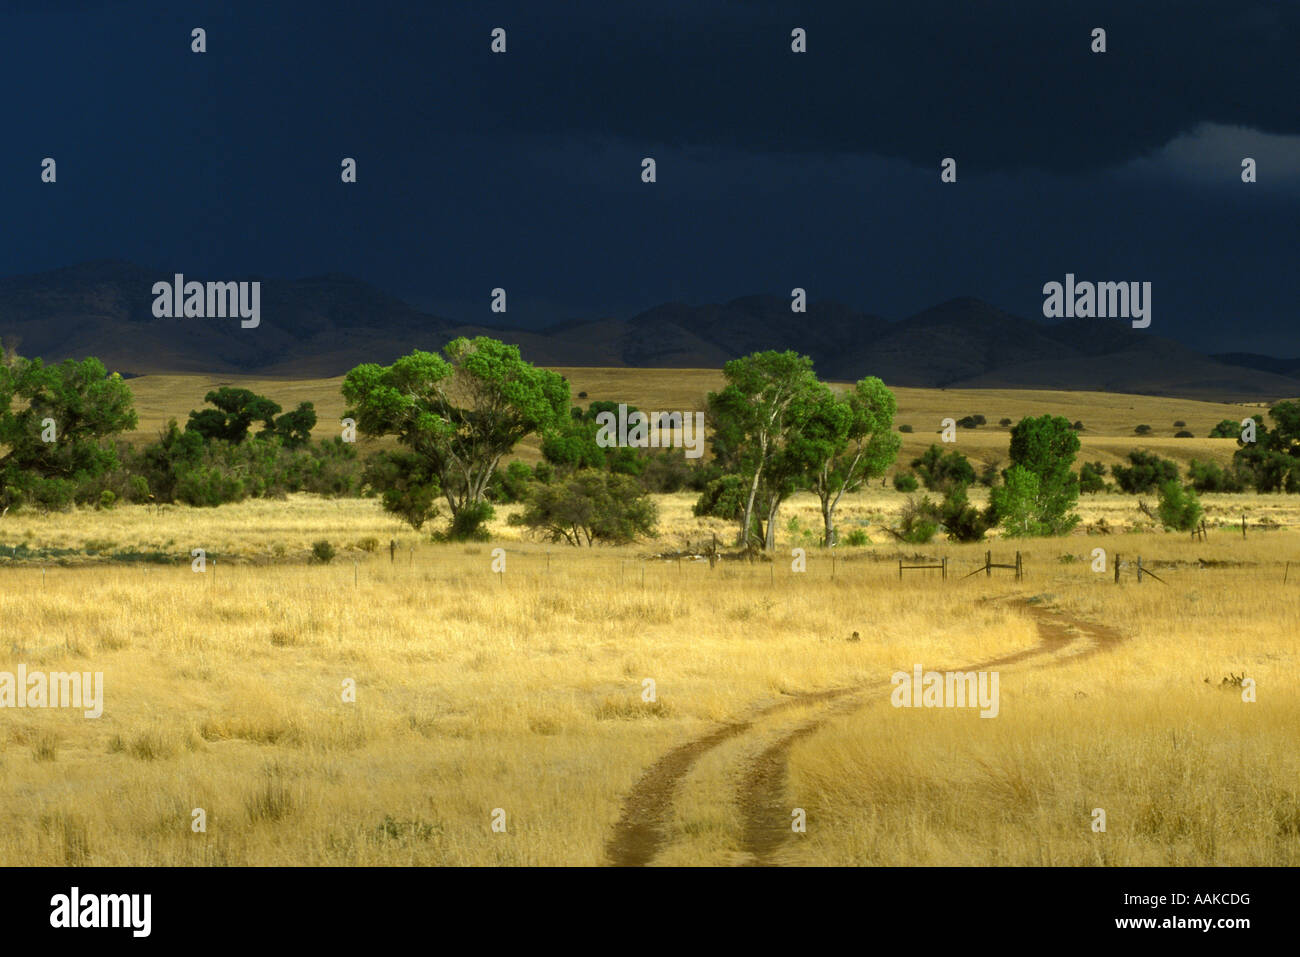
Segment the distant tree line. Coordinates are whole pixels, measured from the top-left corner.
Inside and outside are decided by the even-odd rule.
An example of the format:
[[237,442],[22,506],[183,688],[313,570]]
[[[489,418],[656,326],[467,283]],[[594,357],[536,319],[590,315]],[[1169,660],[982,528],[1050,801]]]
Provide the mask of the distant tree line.
[[[388,365],[362,364],[346,374],[341,390],[358,433],[396,444],[363,458],[343,436],[312,440],[317,414],[309,401],[287,412],[272,399],[241,387],[210,390],[183,427],[171,419],[154,442],[137,449],[119,438],[138,424],[127,384],[93,358],[47,366],[0,347],[0,513],[13,507],[62,508],[74,504],[110,507],[117,502],[176,502],[200,507],[302,491],[335,496],[378,495],[384,508],[419,530],[446,510],[448,525],[435,534],[446,539],[481,539],[498,503],[522,503],[511,520],[550,540],[578,545],[625,542],[653,533],[657,515],[649,493],[696,490],[695,514],[736,522],[738,544],[773,550],[780,507],[797,491],[809,491],[820,501],[823,546],[837,544],[836,512],[845,495],[886,474],[901,449],[895,396],[879,379],[868,376],[842,392],[816,380],[811,359],[794,352],[763,351],[726,363],[723,388],[706,396],[710,460],[688,460],[680,450],[602,446],[597,418],[619,408],[613,401],[572,406],[567,379],[522,360],[517,347],[480,337],[450,341],[439,353],[416,351]],[[1010,536],[1063,535],[1076,526],[1078,494],[1107,490],[1106,466],[1092,461],[1073,471],[1082,423],[1046,414],[1011,425],[1007,468],[994,461],[977,470],[961,453],[933,444],[893,478],[895,489],[941,493],[908,499],[897,534],[906,541],[926,541],[941,530],[954,541],[978,541],[994,526]],[[1160,493],[1162,512],[1182,523],[1197,510],[1196,492],[1300,491],[1300,402],[1280,402],[1268,413],[1274,425],[1224,421],[1210,434],[1239,440],[1231,467],[1192,461],[1184,487],[1174,463],[1140,449],[1109,471],[1120,491]],[[529,435],[540,440],[541,462],[505,461]],[[978,510],[967,497],[976,482],[990,489],[988,506]],[[983,415],[962,418],[968,429],[986,424]]]

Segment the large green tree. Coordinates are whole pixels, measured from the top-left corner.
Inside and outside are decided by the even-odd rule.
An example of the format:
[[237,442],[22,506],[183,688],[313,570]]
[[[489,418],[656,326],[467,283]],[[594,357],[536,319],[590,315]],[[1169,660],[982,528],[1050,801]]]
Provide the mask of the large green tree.
[[[1018,467],[1034,475],[1038,483],[1034,495],[1034,526],[1039,534],[1058,535],[1066,533],[1078,523],[1080,517],[1070,511],[1078,502],[1080,480],[1072,468],[1081,443],[1069,420],[1061,416],[1044,415],[1024,418],[1012,428],[1009,452],[1010,470]],[[1019,484],[1021,493],[1029,486],[1022,480]]]
[[281,406],[268,398],[244,388],[222,387],[206,394],[204,400],[215,408],[191,411],[185,430],[199,433],[205,440],[219,439],[235,443],[243,442],[248,436],[249,429],[254,421],[263,422],[263,435],[275,432],[275,418],[281,411]]
[[71,501],[76,487],[119,466],[116,449],[105,439],[137,426],[130,390],[117,372],[109,376],[99,359],[67,360],[47,367],[39,358],[27,359],[6,351],[0,365],[0,508],[5,508],[26,497],[46,505],[63,505]]
[[[746,491],[740,522],[739,543],[749,546],[755,525],[756,504],[767,480],[765,510],[770,523],[765,544],[771,548],[773,536],[770,525],[785,490],[790,484],[789,469],[794,467],[788,445],[815,407],[821,385],[814,375],[811,359],[793,352],[764,351],[727,362],[723,369],[727,384],[722,391],[708,394],[707,404],[712,430],[710,441],[715,457],[728,472],[744,476]],[[779,469],[783,474],[768,476]]]
[[569,384],[558,374],[536,367],[521,358],[518,348],[487,337],[453,339],[440,354],[416,351],[387,366],[364,364],[347,373],[341,391],[350,408],[344,414],[355,419],[359,430],[370,437],[391,436],[422,461],[421,473],[436,481],[454,519],[469,508],[475,515],[500,462],[524,436],[553,429],[569,412]]
[[893,430],[893,419],[897,409],[896,398],[879,378],[870,377],[860,380],[847,394],[840,394],[823,385],[815,392],[816,398],[810,415],[799,431],[795,444],[804,446],[804,453],[809,462],[807,482],[819,497],[824,525],[823,545],[830,548],[836,541],[834,513],[843,495],[857,489],[867,480],[882,475],[895,460],[901,445],[901,438]]

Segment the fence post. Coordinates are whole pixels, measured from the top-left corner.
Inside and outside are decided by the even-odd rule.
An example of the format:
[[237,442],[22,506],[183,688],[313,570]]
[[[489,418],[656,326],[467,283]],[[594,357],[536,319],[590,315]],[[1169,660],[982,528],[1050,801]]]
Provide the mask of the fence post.
[[901,557],[899,560],[899,580],[901,581],[903,577],[903,565]]
[[1139,584],[1141,583],[1143,570],[1141,557],[1139,556],[1137,560],[1137,580]]
[[1119,553],[1116,553],[1114,557],[1114,581],[1116,584],[1120,583],[1120,571],[1121,557]]
[[1242,534],[1244,540],[1246,537],[1246,517],[1243,512],[1242,519]]
[[991,550],[986,552],[986,567],[985,565],[986,577],[991,578]]
[[1021,582],[1023,573],[1022,568],[1022,562],[1021,551],[1016,551],[1016,580]]
[[943,580],[946,580],[947,558],[946,556],[941,559],[941,576]]

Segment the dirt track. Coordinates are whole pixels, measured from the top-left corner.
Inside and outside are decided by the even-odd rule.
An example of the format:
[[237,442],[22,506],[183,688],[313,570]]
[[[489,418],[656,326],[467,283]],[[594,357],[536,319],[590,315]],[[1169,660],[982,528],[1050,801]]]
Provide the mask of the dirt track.
[[[666,827],[679,786],[701,756],[728,740],[751,730],[759,720],[794,707],[825,703],[829,705],[818,717],[795,726],[758,754],[743,777],[735,799],[743,820],[741,846],[750,865],[773,864],[772,858],[792,835],[785,785],[789,750],[798,740],[817,731],[832,715],[848,713],[889,696],[890,684],[883,681],[864,686],[845,687],[792,696],[756,711],[750,718],[728,724],[669,751],[644,773],[624,799],[623,811],[606,844],[606,859],[612,866],[645,866],[667,846]],[[1025,650],[945,670],[979,671],[1042,658],[1041,667],[1057,666],[1103,652],[1124,639],[1118,631],[1019,600],[1013,604],[1033,616],[1039,639],[1038,645]],[[1090,643],[1079,651],[1068,653],[1080,637]]]

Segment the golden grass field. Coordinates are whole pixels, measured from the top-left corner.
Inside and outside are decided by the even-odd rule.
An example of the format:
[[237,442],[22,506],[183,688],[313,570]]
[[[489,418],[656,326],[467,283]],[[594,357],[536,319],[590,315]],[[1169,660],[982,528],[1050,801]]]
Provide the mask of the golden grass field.
[[[1204,496],[1211,530],[1205,543],[1153,529],[1128,495],[1084,496],[1085,524],[1104,518],[1115,534],[971,545],[900,546],[882,533],[907,496],[873,487],[840,506],[841,530],[863,527],[873,544],[828,555],[807,537],[820,526],[815,498],[801,494],[782,513],[776,561],[707,563],[654,557],[731,528],[691,516],[692,495],[660,496],[660,539],[622,548],[573,549],[527,541],[499,509],[489,544],[437,546],[384,514],[374,499],[331,501],[304,495],[205,509],[133,506],[45,515],[21,511],[0,518],[0,545],[70,551],[45,563],[0,560],[0,669],[103,672],[106,704],[99,720],[65,708],[0,711],[0,865],[954,864],[1151,865],[1300,864],[1300,658],[1300,496]],[[1219,419],[1245,415],[1240,406],[1097,394],[899,391],[900,421],[933,431],[942,416],[982,412],[990,421],[1048,410],[1085,421],[1083,459],[1117,457],[1134,446],[1227,459],[1233,443],[1170,438],[1174,418],[1201,436]],[[933,670],[981,667],[1000,672],[1000,715],[984,720],[971,710],[891,708],[888,676],[917,664]],[[717,373],[565,370],[591,398],[626,398],[644,409],[695,409]],[[148,376],[134,381],[145,441],[169,414],[182,418],[218,380]],[[285,408],[311,398],[325,418],[342,414],[336,384],[257,382]],[[988,427],[958,438],[971,458],[1006,454],[1006,430]],[[1002,571],[961,579],[990,552],[1001,562],[1020,548],[1026,580]],[[899,558],[950,559],[947,582],[928,570],[898,575]],[[166,552],[166,564],[106,562],[103,556],[126,549]],[[332,564],[308,564],[309,547],[324,538],[339,550]],[[1232,672],[1254,679],[1257,701],[1221,681]],[[188,565],[192,547],[217,559],[200,575]],[[1153,441],[1127,437],[1140,421],[1166,435]],[[807,572],[790,570],[794,546],[807,548]],[[1165,580],[1136,583],[1133,559]],[[1107,572],[1092,571],[1093,548],[1107,549]],[[935,437],[912,435],[904,462]],[[506,550],[505,573],[492,573],[493,548]],[[790,829],[794,809],[806,812],[806,834]],[[1106,811],[1106,833],[1092,831],[1093,809]],[[193,809],[206,811],[206,832],[191,830]],[[643,701],[644,679],[654,679],[656,701]],[[504,810],[505,832],[492,830],[494,809]],[[343,701],[344,681],[355,681],[355,702]]]

